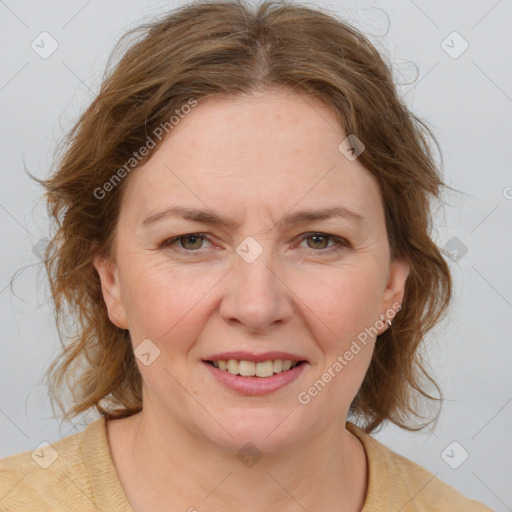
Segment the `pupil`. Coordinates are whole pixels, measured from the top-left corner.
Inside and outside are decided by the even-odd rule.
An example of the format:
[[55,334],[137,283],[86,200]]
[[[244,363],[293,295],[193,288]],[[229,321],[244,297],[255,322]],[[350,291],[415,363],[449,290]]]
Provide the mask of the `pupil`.
[[[196,235],[189,235],[184,238],[186,239],[192,239],[192,245],[194,245],[194,239],[196,239],[196,243],[201,241],[201,238]],[[197,248],[197,246],[196,246],[192,248]],[[188,247],[183,247],[185,248],[187,248]],[[183,242],[182,245],[183,246]]]
[[311,238],[315,241],[312,243],[316,244],[318,243],[318,239],[324,239],[325,242],[325,237],[320,235],[312,235],[312,237]]

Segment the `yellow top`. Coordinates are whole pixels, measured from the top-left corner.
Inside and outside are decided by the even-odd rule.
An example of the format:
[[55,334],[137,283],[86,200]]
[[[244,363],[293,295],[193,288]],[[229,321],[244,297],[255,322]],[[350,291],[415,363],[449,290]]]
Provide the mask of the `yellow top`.
[[[89,424],[84,431],[64,438],[50,445],[43,445],[36,449],[0,459],[0,512],[68,512],[72,511],[133,512],[119,481],[113,464],[107,439],[105,419],[101,418]],[[490,508],[478,502],[467,498],[420,466],[386,447],[354,424],[347,422],[347,429],[362,441],[367,455],[369,471],[369,482],[366,500],[362,512],[437,512],[493,512]]]

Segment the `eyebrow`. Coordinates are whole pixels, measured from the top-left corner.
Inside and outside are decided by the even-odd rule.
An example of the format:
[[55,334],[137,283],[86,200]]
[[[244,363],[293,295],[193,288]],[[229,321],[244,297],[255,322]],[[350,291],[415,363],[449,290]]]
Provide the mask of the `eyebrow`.
[[[224,218],[212,212],[207,211],[194,208],[174,206],[151,215],[142,221],[142,225],[147,226],[168,217],[180,217],[187,220],[214,226],[224,225],[230,229],[236,230],[241,226],[240,222]],[[333,218],[344,218],[359,223],[365,220],[363,216],[342,206],[328,208],[319,210],[302,210],[285,215],[278,223],[285,227],[289,227],[298,224],[323,220],[327,220]]]

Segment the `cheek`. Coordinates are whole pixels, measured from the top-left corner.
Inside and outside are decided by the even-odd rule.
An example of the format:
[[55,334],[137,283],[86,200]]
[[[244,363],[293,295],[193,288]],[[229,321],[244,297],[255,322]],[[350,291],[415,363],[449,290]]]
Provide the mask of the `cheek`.
[[203,279],[195,273],[184,270],[178,270],[160,265],[148,266],[143,263],[135,261],[126,266],[127,272],[125,283],[123,300],[126,305],[130,333],[135,346],[143,339],[149,338],[160,346],[168,345],[171,339],[173,351],[179,351],[187,345],[187,340],[193,339],[201,327],[196,315],[201,302],[213,285],[210,281],[212,277]]
[[378,318],[383,285],[379,271],[374,264],[359,265],[346,265],[335,270],[331,268],[324,274],[320,273],[310,274],[297,281],[297,294],[310,309],[309,317],[316,318],[325,347],[338,350],[342,348],[366,328],[373,326]]
[[[310,309],[309,313],[304,313],[310,320],[309,326],[319,349],[319,358],[312,377],[298,398],[300,403],[306,406],[313,416],[322,418],[328,425],[340,411],[346,414],[364,379],[373,354],[374,342],[370,329],[378,318],[382,281],[378,280],[379,270],[370,266],[364,268],[355,266],[349,269],[346,267],[338,272],[330,272],[323,277],[317,274],[314,279],[308,278],[301,289],[301,297],[308,297],[304,302]],[[326,410],[326,403],[330,405]]]

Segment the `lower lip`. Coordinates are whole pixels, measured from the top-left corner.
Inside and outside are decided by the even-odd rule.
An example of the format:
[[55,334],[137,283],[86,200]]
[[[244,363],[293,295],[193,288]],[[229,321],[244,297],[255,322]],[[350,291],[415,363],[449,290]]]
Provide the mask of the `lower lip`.
[[227,371],[218,369],[209,363],[203,361],[203,363],[217,380],[222,384],[233,390],[245,395],[257,396],[270,394],[291,383],[297,379],[301,375],[308,365],[308,363],[303,362],[292,369],[269,377],[245,377],[231,374]]

